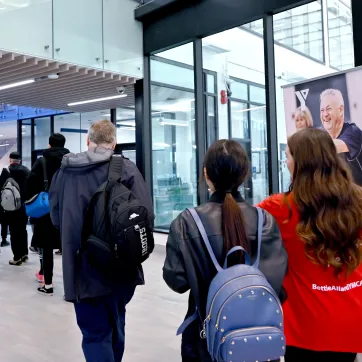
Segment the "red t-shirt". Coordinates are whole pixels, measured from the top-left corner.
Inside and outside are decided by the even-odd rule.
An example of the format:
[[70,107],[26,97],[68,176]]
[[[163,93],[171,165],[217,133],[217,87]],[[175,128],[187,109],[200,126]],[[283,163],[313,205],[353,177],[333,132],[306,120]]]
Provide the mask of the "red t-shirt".
[[[339,277],[335,276],[333,267],[325,268],[310,261],[305,255],[303,242],[297,237],[296,228],[299,221],[299,214],[291,195],[288,196],[289,209],[284,200],[284,195],[279,194],[270,197],[258,205],[273,215],[279,226],[284,244],[288,254],[288,270],[284,283],[288,298],[284,305],[285,331],[288,345],[317,351],[349,352],[362,353],[362,265],[346,279],[345,274]],[[290,209],[293,211],[290,218]]]

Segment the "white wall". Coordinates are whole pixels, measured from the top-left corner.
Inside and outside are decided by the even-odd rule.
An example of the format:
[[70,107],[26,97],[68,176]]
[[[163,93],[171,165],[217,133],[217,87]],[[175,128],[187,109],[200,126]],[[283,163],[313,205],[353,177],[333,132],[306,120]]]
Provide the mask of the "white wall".
[[142,24],[134,19],[134,13],[137,3],[132,0],[38,0],[14,1],[0,2],[0,49],[8,50],[48,58],[52,58],[66,62],[110,70],[141,79],[143,75],[143,33]]

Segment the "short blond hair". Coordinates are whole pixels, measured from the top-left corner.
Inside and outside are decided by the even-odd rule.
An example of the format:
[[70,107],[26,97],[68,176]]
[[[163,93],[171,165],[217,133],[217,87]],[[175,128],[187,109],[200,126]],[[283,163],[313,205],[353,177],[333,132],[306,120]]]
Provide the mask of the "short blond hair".
[[344,106],[344,99],[341,91],[337,89],[334,89],[330,88],[332,89],[327,89],[322,92],[320,96],[321,101],[323,97],[328,96],[332,96],[336,97],[338,101],[341,106]]
[[311,112],[307,106],[300,106],[300,108],[299,106],[295,112],[294,117],[294,119],[297,121],[298,118],[302,116],[305,119],[307,127],[313,127],[314,123],[313,118]]
[[116,128],[113,123],[108,120],[101,120],[95,122],[91,125],[88,133],[89,141],[97,145],[107,144],[108,145],[114,144],[116,141]]

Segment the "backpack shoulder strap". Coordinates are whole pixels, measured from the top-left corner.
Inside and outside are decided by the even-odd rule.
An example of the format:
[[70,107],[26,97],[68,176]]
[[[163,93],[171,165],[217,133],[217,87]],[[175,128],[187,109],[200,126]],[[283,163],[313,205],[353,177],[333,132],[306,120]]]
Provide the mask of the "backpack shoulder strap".
[[255,262],[253,266],[256,268],[258,268],[260,263],[261,245],[262,240],[263,224],[264,223],[263,210],[258,207],[257,206],[258,222],[257,236],[258,244],[257,257]]
[[49,184],[47,174],[46,161],[44,155],[41,159],[42,166],[43,172],[44,188],[47,193],[49,186]]
[[205,229],[200,218],[195,209],[191,208],[188,209],[196,224],[204,242],[214,265],[218,272],[222,271],[223,270],[216,258],[212,248]]
[[108,177],[108,183],[112,185],[113,185],[118,181],[121,179],[124,164],[122,155],[117,154],[113,154],[110,160],[110,161]]

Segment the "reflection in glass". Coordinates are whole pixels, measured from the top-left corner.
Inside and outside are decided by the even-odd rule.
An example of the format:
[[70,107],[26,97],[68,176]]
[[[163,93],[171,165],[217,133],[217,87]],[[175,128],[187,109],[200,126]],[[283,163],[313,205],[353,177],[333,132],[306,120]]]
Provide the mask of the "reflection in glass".
[[[278,14],[274,15],[274,38],[276,43],[282,44],[320,61],[324,61],[322,9],[321,1],[314,1],[312,3],[294,8]],[[257,33],[262,34],[263,30],[263,20],[258,20],[243,26],[243,27]]]
[[343,70],[355,67],[354,66],[353,30],[352,25],[351,0],[338,1],[332,0],[327,0],[328,10],[328,19],[329,41],[330,63],[331,66],[339,70]]
[[248,114],[248,104],[234,101],[230,101],[231,111],[231,133],[233,138],[250,139],[249,129]]
[[136,124],[135,121],[135,108],[117,108],[117,144],[134,143],[135,141]]
[[23,120],[22,123],[22,141],[21,146],[22,164],[30,169],[32,165],[31,164],[31,120]]
[[51,121],[50,117],[41,117],[43,118],[38,118],[34,119],[34,142],[35,142],[34,146],[36,150],[48,148],[49,144],[50,131],[51,127]]
[[186,208],[195,206],[197,202],[197,180],[196,159],[194,95],[193,91],[187,92],[167,87],[153,85],[151,89],[152,101],[152,151],[153,173],[153,188],[154,204],[156,216],[155,227],[167,230],[173,219]]
[[267,142],[266,117],[266,107],[251,107],[250,113],[251,133],[251,151],[252,155],[251,160],[251,164],[253,183],[253,202],[258,203],[265,199],[268,195],[268,191],[269,187],[268,182],[268,168],[264,166],[268,165]]
[[80,131],[81,127],[81,119],[79,113],[68,114],[59,116],[55,116],[54,121],[54,129],[55,133],[60,133],[64,135],[66,139],[65,147],[69,149],[73,153],[79,153],[81,150],[81,135]]

